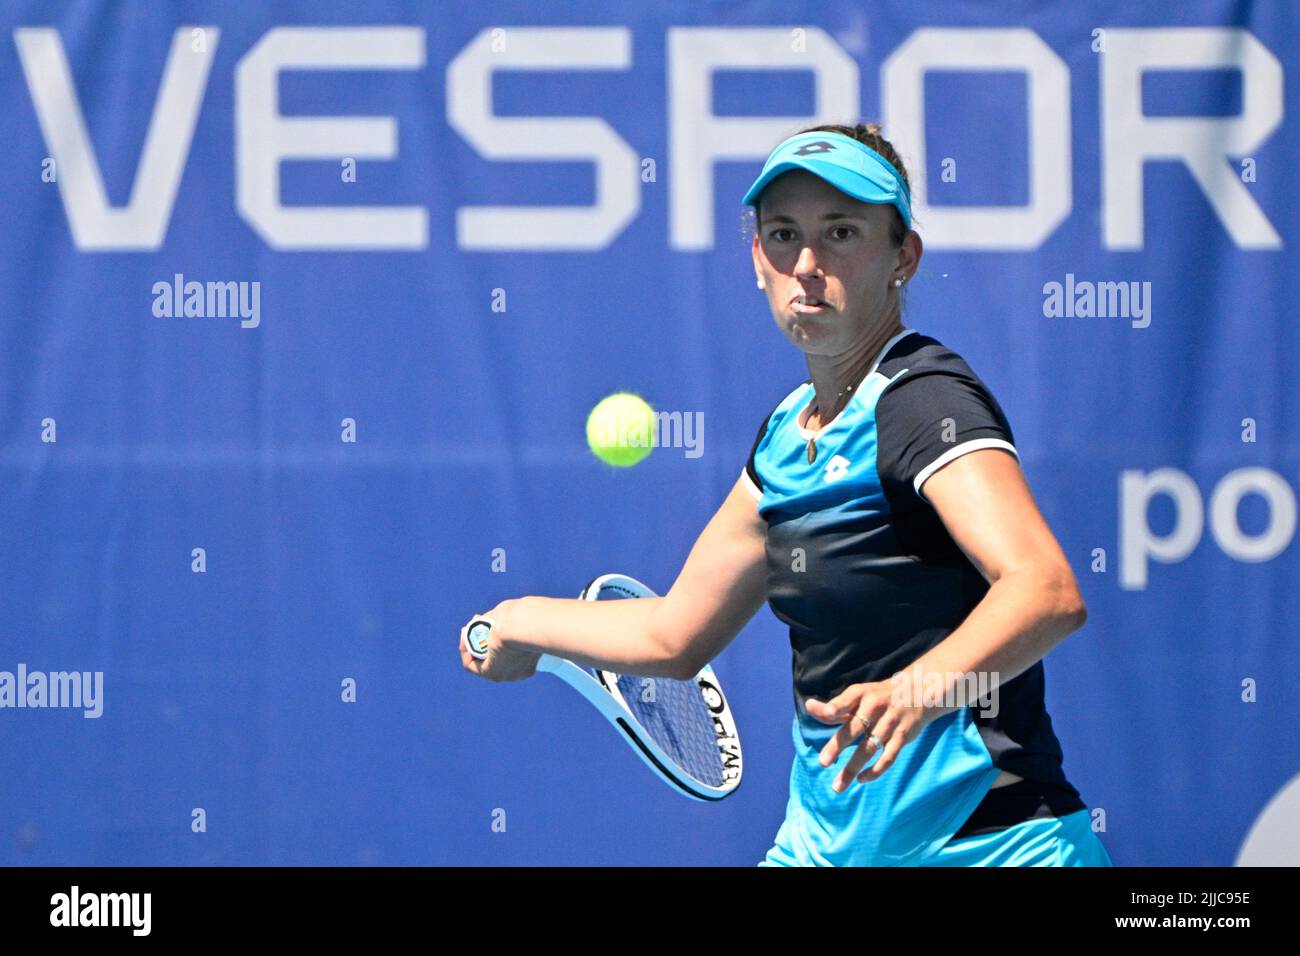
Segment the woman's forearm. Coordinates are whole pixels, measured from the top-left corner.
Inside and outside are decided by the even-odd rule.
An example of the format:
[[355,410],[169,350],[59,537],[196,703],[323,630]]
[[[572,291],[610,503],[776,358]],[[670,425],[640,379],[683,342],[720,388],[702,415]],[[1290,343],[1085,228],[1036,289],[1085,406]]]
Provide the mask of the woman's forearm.
[[1044,574],[1040,569],[1027,568],[998,579],[957,630],[893,677],[897,694],[915,704],[924,701],[931,719],[967,706],[981,706],[981,702],[971,698],[971,687],[983,688],[996,695],[996,688],[1027,670],[1086,620],[1086,611],[1071,575]]
[[673,650],[658,638],[652,623],[653,615],[664,599],[660,597],[601,601],[528,596],[512,601],[502,629],[502,640],[509,647],[562,657],[583,665],[625,673],[655,677],[675,677],[679,666]]

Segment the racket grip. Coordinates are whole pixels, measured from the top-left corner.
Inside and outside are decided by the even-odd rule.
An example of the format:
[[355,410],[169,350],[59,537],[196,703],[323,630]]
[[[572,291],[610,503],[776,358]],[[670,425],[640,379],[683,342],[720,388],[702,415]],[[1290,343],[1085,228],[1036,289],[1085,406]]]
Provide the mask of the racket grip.
[[491,618],[484,615],[477,615],[470,620],[462,630],[462,637],[469,652],[475,659],[484,660],[488,655],[488,638],[490,630],[494,623]]

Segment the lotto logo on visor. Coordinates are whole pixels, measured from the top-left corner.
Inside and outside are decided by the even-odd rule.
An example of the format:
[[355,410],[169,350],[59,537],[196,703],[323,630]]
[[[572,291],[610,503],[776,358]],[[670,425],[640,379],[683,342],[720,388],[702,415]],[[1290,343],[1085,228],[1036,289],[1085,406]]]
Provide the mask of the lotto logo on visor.
[[833,133],[821,132],[795,135],[777,147],[768,158],[760,175],[751,186],[744,197],[744,204],[755,206],[762,191],[777,176],[794,169],[802,169],[818,176],[848,195],[863,202],[895,205],[907,226],[911,228],[910,193],[896,169],[878,153],[853,138]]
[[818,153],[828,152],[834,149],[834,145],[823,140],[806,144],[794,151],[794,155],[808,155]]

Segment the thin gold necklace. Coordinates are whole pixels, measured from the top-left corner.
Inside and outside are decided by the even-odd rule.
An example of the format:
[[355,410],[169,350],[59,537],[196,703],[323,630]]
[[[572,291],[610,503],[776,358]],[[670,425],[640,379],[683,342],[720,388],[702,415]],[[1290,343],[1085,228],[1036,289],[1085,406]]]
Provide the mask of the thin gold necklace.
[[[807,460],[809,464],[813,463],[817,455],[816,441],[816,437],[814,436],[809,438],[807,449]],[[837,394],[835,398],[832,402],[832,406],[838,403],[839,399],[855,387],[851,384]],[[820,403],[810,412],[806,422],[811,420],[812,415],[820,413]],[[827,425],[823,421],[822,425],[823,429]]]

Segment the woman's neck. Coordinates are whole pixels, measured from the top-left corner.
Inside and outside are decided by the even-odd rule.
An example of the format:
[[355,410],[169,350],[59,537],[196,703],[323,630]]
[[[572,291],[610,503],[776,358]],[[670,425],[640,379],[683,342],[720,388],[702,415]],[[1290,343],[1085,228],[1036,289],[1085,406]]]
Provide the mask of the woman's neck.
[[899,317],[895,318],[867,336],[852,349],[838,356],[807,355],[815,395],[807,421],[813,431],[834,419],[852,398],[853,390],[866,374],[886,343],[904,329]]

